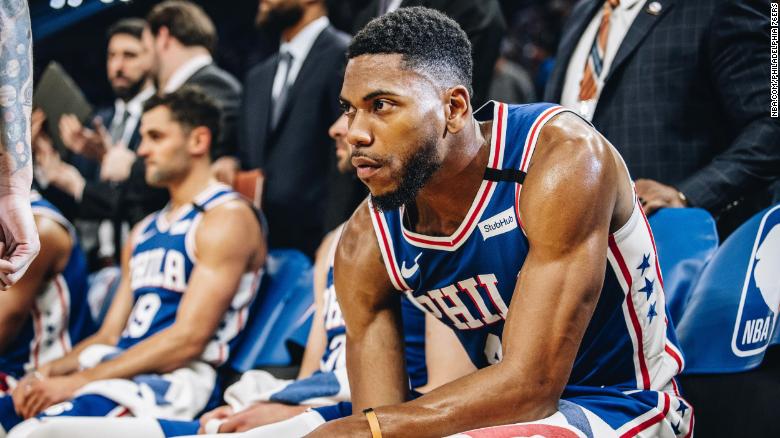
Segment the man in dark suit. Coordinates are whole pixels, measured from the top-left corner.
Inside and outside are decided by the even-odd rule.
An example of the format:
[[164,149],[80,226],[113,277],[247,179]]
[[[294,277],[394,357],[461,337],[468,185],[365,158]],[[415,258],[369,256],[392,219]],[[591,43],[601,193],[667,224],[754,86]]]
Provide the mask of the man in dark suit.
[[240,159],[245,168],[261,168],[265,175],[262,206],[269,223],[269,243],[271,247],[290,247],[299,249],[312,256],[326,230],[322,219],[325,211],[329,171],[336,172],[332,151],[333,143],[328,134],[328,127],[340,116],[338,98],[341,87],[348,36],[330,26],[323,0],[262,0],[259,7],[258,24],[263,29],[281,31],[280,51],[247,73],[239,131]]
[[[107,77],[116,98],[113,106],[97,109],[92,128],[84,127],[74,115],[65,115],[59,121],[59,131],[63,142],[73,153],[69,160],[80,172],[57,172],[53,175],[43,175],[44,169],[39,169],[38,175],[51,182],[53,187],[44,192],[69,215],[74,218],[82,236],[82,244],[89,253],[93,263],[98,259],[109,261],[116,253],[119,234],[112,235],[111,221],[114,230],[118,230],[123,222],[134,223],[153,211],[162,207],[168,198],[166,191],[135,185],[121,184],[132,176],[130,166],[135,159],[134,151],[141,140],[138,129],[143,103],[156,92],[150,78],[152,55],[141,40],[146,23],[143,19],[129,18],[120,20],[108,29]],[[98,233],[98,222],[102,220],[109,220],[100,225],[102,232]],[[35,116],[39,123],[41,113]]]
[[495,65],[500,53],[501,42],[505,32],[506,27],[499,0],[371,0],[357,14],[353,22],[352,33],[356,35],[370,20],[400,7],[423,6],[441,11],[456,21],[466,33],[472,45],[473,71],[473,92],[472,101],[475,106],[480,106],[488,97]]
[[212,160],[228,155],[234,155],[237,149],[236,130],[242,89],[240,83],[229,73],[218,67],[213,61],[212,54],[216,46],[217,36],[214,24],[201,7],[188,1],[178,0],[168,0],[157,5],[147,14],[148,30],[144,35],[148,43],[153,47],[155,80],[160,94],[165,94],[175,91],[184,85],[196,85],[219,104],[223,113],[222,125],[224,129],[212,154]]
[[766,2],[749,0],[709,0],[696,2],[676,0],[583,0],[576,5],[566,26],[558,51],[556,67],[548,83],[545,99],[562,103],[578,111],[615,145],[627,162],[645,209],[649,212],[665,207],[695,206],[704,208],[720,218],[718,227],[727,232],[768,202],[767,186],[780,175],[780,124],[770,118],[768,6]]

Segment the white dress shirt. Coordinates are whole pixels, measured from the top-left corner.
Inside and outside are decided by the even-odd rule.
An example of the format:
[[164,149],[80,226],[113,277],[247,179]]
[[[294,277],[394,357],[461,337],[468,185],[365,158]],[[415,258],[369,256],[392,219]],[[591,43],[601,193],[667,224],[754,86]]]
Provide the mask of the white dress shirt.
[[330,24],[329,20],[325,15],[314,20],[305,27],[293,38],[287,42],[281,42],[279,51],[280,53],[289,52],[293,58],[288,75],[284,65],[279,65],[276,71],[272,88],[272,95],[274,102],[278,98],[282,91],[285,74],[287,74],[287,83],[293,84],[313,44],[323,30]]
[[177,90],[200,69],[214,62],[211,56],[207,54],[203,54],[194,57],[179,67],[171,76],[163,89],[164,93],[170,93]]
[[118,140],[114,141],[115,145],[122,145],[127,148],[136,129],[141,117],[144,102],[155,94],[156,90],[153,86],[145,88],[131,99],[130,101],[126,102],[120,99],[115,100],[114,116],[109,127],[109,132],[113,132],[122,123],[122,116],[126,109],[129,114],[123,130]]
[[587,101],[579,101],[580,85],[586,62],[603,15],[603,7],[598,11],[584,31],[570,59],[565,78],[561,99],[561,104],[577,112],[590,122],[592,118],[606,77],[609,73],[612,62],[625,36],[639,12],[643,9],[644,0],[622,0],[617,8],[613,10],[610,19],[610,26],[601,74],[596,80],[597,84],[597,90],[595,98]]

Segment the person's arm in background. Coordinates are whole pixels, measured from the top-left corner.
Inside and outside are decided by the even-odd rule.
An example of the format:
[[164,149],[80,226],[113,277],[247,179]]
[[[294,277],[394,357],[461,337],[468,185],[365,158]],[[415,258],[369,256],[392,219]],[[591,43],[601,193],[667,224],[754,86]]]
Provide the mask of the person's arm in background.
[[32,182],[32,163],[30,122],[32,102],[32,46],[31,27],[27,2],[23,0],[7,0],[0,3],[0,64],[5,71],[0,77],[0,289],[6,289],[20,279],[39,250],[40,244],[29,201],[30,190]]
[[662,207],[674,206],[678,200],[677,189],[685,195],[689,205],[703,208],[715,213],[721,210],[729,203],[752,191],[765,187],[780,176],[780,122],[770,116],[769,39],[769,2],[755,0],[727,1],[714,13],[708,40],[703,48],[707,53],[711,76],[707,79],[712,85],[731,132],[736,133],[733,142],[707,165],[679,184],[676,189],[651,180],[637,180],[637,191],[645,202],[645,209],[648,213]]
[[315,312],[313,318],[312,323],[298,376],[298,379],[306,378],[318,370],[320,361],[326,349],[327,337],[324,324],[325,324],[324,310],[325,311],[324,293],[327,286],[327,277],[329,269],[328,256],[334,237],[334,232],[331,232],[326,235],[317,251],[315,260],[314,271],[314,292]]
[[477,370],[452,329],[447,326],[430,313],[425,313],[425,357],[428,379],[425,385],[415,389],[422,394],[426,393],[436,388],[473,372]]
[[41,254],[36,257],[23,277],[5,293],[0,294],[0,354],[4,353],[6,348],[11,344],[30,316],[30,312],[38,295],[42,291],[42,287],[64,269],[68,261],[73,243],[69,234],[65,228],[53,220],[42,216],[35,217],[41,243]]

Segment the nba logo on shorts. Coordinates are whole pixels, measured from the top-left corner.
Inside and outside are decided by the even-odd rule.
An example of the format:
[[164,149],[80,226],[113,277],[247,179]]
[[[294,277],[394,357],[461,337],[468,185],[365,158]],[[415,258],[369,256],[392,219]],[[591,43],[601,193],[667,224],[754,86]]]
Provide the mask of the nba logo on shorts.
[[772,337],[777,318],[780,301],[780,205],[766,213],[759,226],[745,278],[732,341],[732,352],[740,357],[752,356],[765,350]]

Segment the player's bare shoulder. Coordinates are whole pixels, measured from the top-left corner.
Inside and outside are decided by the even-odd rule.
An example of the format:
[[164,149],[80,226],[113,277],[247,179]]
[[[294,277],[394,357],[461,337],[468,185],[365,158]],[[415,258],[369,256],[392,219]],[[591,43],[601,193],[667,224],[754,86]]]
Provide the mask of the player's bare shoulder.
[[334,270],[338,289],[340,284],[348,283],[365,285],[364,290],[373,289],[391,290],[392,288],[384,263],[373,226],[371,216],[372,212],[367,200],[364,200],[356,210],[344,227],[336,252]]
[[209,246],[232,248],[232,251],[244,252],[251,257],[251,268],[259,268],[264,261],[266,253],[265,241],[257,214],[247,202],[241,199],[233,199],[225,202],[208,209],[204,212],[196,233],[197,244],[199,249],[205,244]]

